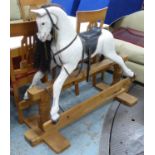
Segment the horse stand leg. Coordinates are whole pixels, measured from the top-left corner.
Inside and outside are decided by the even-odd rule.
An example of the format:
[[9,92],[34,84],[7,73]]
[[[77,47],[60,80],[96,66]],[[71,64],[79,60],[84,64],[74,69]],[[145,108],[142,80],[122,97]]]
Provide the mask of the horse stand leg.
[[48,91],[47,93],[46,91],[42,93],[41,96],[39,104],[39,117],[40,115],[39,122],[39,126],[42,130],[43,129],[42,126],[44,123],[50,119],[50,107],[51,109],[50,103],[51,97],[48,93]]
[[79,94],[79,83],[77,82],[74,83],[75,89],[75,95],[78,96]]
[[32,117],[25,119],[25,122],[31,129],[26,132],[25,134],[25,138],[29,141],[32,146],[34,146],[41,143],[41,142],[45,142],[51,149],[57,153],[59,153],[61,152],[70,146],[70,144],[68,140],[62,135],[61,134],[56,127],[54,124],[52,129],[48,128],[49,129],[43,127],[46,122],[50,120],[50,117],[51,97],[47,91],[43,91],[40,95],[39,93],[40,98],[39,105],[39,117],[37,116]]
[[114,84],[121,80],[122,73],[122,69],[121,68],[118,64],[114,64],[113,69],[114,69],[113,74],[113,79],[112,84]]
[[19,106],[20,102],[19,93],[18,87],[14,84],[13,83],[13,87],[14,99],[15,103],[18,115],[18,121],[21,125],[24,121],[23,122],[24,118],[23,112],[20,108],[20,104]]

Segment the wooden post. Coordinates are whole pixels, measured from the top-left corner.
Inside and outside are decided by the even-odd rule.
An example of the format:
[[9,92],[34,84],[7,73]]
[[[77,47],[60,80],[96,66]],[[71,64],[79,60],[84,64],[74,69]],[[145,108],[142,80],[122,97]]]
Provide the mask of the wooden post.
[[75,89],[75,95],[78,96],[79,94],[79,83],[77,82],[74,83]]
[[[94,88],[96,85],[96,73],[92,75],[92,84]],[[93,61],[93,65],[94,64],[98,61],[97,56],[95,56],[92,61]]]
[[113,66],[114,70],[113,75],[113,80],[112,84],[114,84],[121,80],[122,70],[118,64],[114,64]]
[[95,73],[92,77],[92,84],[95,88],[96,84],[96,75]]
[[49,93],[47,92],[49,91],[45,91],[41,93],[41,96],[39,104],[39,127],[42,129],[44,123],[50,119],[50,114],[51,104],[50,106],[51,97]]
[[56,67],[52,69],[52,80],[55,80],[56,78],[56,72],[57,68]]
[[17,108],[18,117],[18,121],[20,124],[24,123],[24,117],[22,109],[21,111],[18,105],[16,108]]

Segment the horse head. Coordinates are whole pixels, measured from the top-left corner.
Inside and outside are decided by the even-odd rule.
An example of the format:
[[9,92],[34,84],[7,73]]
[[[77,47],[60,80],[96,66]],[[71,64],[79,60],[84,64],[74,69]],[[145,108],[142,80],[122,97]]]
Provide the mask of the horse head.
[[52,41],[55,37],[55,29],[58,29],[56,25],[57,21],[57,18],[53,15],[51,13],[50,6],[42,6],[41,8],[33,10],[30,11],[34,13],[38,16],[36,16],[36,21],[38,30],[36,40],[36,45],[34,57],[34,67],[42,71],[43,72],[49,71],[50,69],[51,59],[52,61],[51,52],[51,43]]
[[37,35],[38,39],[43,42],[51,40],[54,36],[54,31],[59,28],[56,26],[57,20],[56,16],[55,15],[51,13],[50,6],[42,6],[42,7],[38,9],[34,9],[30,11],[34,13],[38,16],[36,16],[36,21],[38,30]]

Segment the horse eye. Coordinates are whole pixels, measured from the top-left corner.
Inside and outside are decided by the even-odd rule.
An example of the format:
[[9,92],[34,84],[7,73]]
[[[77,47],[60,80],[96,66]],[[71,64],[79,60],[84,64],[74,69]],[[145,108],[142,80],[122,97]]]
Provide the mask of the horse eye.
[[42,23],[42,25],[45,25],[45,23]]

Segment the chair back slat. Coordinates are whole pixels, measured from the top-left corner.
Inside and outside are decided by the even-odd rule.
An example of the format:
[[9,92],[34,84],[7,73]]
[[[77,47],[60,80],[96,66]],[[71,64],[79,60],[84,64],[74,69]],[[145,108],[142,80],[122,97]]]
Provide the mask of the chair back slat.
[[99,10],[85,11],[78,11],[76,15],[77,19],[77,29],[76,29],[78,33],[80,32],[80,28],[82,23],[84,23],[88,22],[88,26],[87,29],[89,29],[95,26],[102,28],[102,27],[104,23],[105,18],[107,10],[107,7],[104,8]]
[[[22,22],[20,23],[12,23],[10,24],[11,36],[12,37],[16,36],[16,37],[20,36],[24,36],[23,37],[21,41],[21,46],[16,48],[12,48],[10,51],[10,60],[11,68],[10,66],[11,72],[10,70],[11,76],[11,81],[16,81],[17,84],[17,82],[19,77],[22,78],[26,78],[29,72],[30,74],[31,72],[36,70],[33,68],[33,60],[35,49],[35,36],[37,29],[35,24],[33,23],[35,22]],[[15,31],[18,29],[20,31]],[[22,80],[25,81],[26,83],[26,80]],[[24,82],[23,85],[25,84]]]
[[25,36],[32,36],[37,33],[37,26],[35,21],[28,21],[30,22],[26,21],[22,21],[18,22],[11,22],[10,27],[10,37]]
[[22,19],[26,21],[27,20],[34,20],[36,18],[35,14],[31,13],[31,11],[29,10],[39,8],[41,6],[47,4],[49,4],[49,0],[19,0],[19,5],[22,18]]

